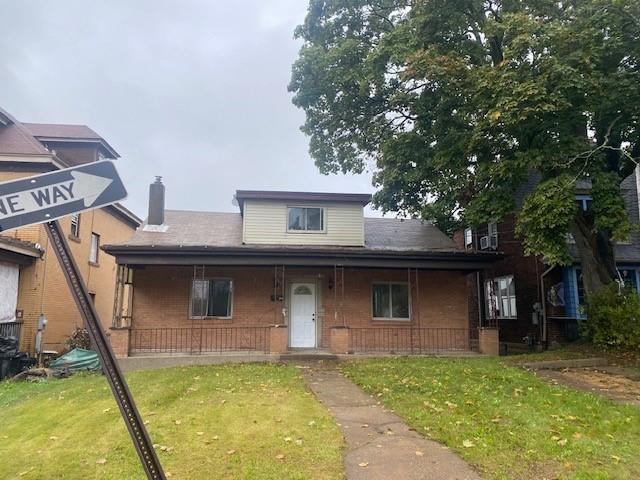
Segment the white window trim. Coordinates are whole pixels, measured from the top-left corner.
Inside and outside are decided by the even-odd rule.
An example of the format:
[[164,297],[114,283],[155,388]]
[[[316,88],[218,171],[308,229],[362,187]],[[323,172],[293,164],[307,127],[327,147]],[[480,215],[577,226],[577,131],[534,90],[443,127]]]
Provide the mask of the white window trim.
[[[79,238],[80,230],[80,213],[75,213],[70,216],[70,233],[73,237],[78,238]],[[75,234],[74,231],[74,224],[75,226]]]
[[[234,297],[234,282],[232,278],[228,277],[203,277],[198,278],[192,278],[190,282],[189,309],[189,319],[199,319],[203,320],[210,319],[214,319],[229,320],[233,319]],[[194,281],[211,281],[214,280],[224,280],[230,282],[230,295],[229,316],[208,316],[210,315],[199,316],[193,314],[193,291]],[[207,310],[208,308],[208,297],[207,299]]]
[[[286,232],[292,234],[327,234],[326,219],[326,207],[322,206],[308,205],[287,205],[286,210]],[[297,230],[289,228],[289,212],[291,208],[310,209],[320,209],[322,217],[322,229],[318,230]]]
[[[502,299],[499,286],[500,280],[509,279],[514,283],[514,291],[513,298],[516,306],[515,311],[516,309],[515,315],[511,315],[511,296],[507,295],[510,315],[504,315],[501,308],[500,311],[500,315],[496,315],[495,318],[509,320],[517,319],[517,294],[515,291],[515,280],[514,275],[504,275],[485,280],[485,297],[487,294],[487,283],[492,282],[490,283],[498,282],[498,288],[493,298],[495,298],[496,304],[502,307]],[[491,313],[489,304],[490,296],[485,299],[485,305],[486,313],[491,319]]]
[[464,233],[464,239],[465,249],[470,250],[468,249],[473,249],[474,245],[473,246],[474,241],[473,236],[473,230],[470,228],[465,228]]
[[[90,239],[89,258],[89,262],[96,265],[99,263],[100,236],[100,235],[92,231]],[[92,254],[94,251],[94,238],[96,238],[95,251],[95,259]]]
[[[412,315],[412,307],[411,290],[410,286],[408,282],[398,281],[374,281],[371,285],[371,301],[372,317],[373,321],[380,322],[410,322]],[[374,316],[373,296],[374,286],[377,285],[385,285],[389,286],[394,284],[398,284],[407,286],[408,294],[408,304],[409,316],[405,318],[406,317],[378,317]],[[392,312],[392,300],[390,294],[390,312]]]

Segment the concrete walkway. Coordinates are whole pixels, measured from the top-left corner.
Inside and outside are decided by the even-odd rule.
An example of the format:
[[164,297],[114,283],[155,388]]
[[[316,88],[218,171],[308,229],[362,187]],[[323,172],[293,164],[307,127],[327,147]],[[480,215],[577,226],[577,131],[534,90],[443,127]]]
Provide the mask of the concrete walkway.
[[385,409],[338,371],[335,363],[317,363],[299,365],[310,387],[318,399],[327,406],[342,429],[348,446],[345,458],[346,475],[349,480],[385,480],[390,479],[413,480],[479,480],[480,476],[466,463],[448,448],[436,442],[425,439],[407,426],[401,418]]

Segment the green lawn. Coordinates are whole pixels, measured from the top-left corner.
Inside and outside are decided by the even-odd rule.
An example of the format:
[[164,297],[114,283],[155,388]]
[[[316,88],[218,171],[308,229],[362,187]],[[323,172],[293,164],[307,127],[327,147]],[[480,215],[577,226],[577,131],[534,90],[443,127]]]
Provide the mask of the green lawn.
[[[129,374],[127,378],[154,442],[165,471],[174,479],[339,479],[344,478],[342,463],[343,440],[339,429],[325,408],[313,398],[294,367],[267,365],[230,365],[220,366],[177,368]],[[0,479],[120,479],[145,478],[119,412],[105,379],[98,375],[79,375],[68,379],[39,383],[0,383]]]
[[505,479],[541,479],[545,478],[584,479],[623,479],[640,478],[640,408],[620,405],[593,395],[550,384],[521,369],[510,366],[497,359],[400,358],[353,361],[343,366],[344,372],[358,384],[404,418],[418,431],[449,446],[480,470],[486,478]]

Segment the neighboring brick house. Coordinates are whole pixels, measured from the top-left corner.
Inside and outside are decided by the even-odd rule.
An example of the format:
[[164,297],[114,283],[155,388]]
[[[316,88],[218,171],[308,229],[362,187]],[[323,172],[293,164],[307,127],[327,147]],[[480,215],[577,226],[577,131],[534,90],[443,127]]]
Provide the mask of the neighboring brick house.
[[118,355],[185,352],[198,353],[237,350],[256,350],[280,353],[295,348],[329,349],[336,353],[373,351],[420,352],[439,350],[468,350],[478,334],[469,328],[466,275],[487,265],[498,256],[492,252],[464,252],[434,226],[423,221],[364,217],[363,210],[371,195],[302,192],[236,191],[240,213],[224,213],[164,210],[164,187],[158,181],[151,186],[149,219],[129,241],[102,247],[115,257],[121,268],[118,292],[120,307],[111,332],[112,344]]
[[[11,292],[2,298],[2,309],[15,312],[0,320],[5,331],[11,330],[19,334],[21,349],[34,354],[37,325],[41,312],[47,318],[48,324],[43,335],[43,350],[65,350],[65,340],[82,322],[54,253],[49,244],[44,226],[35,225],[3,233],[0,237],[0,263],[3,246],[16,250],[20,246],[30,259],[23,258],[19,270],[7,263],[0,269],[12,282]],[[80,125],[61,125],[21,123],[0,108],[0,181],[7,181],[103,159],[114,159],[119,156],[108,143],[88,127]],[[71,250],[81,270],[82,275],[94,299],[99,315],[107,325],[111,324],[114,301],[114,290],[116,267],[113,258],[100,252],[100,244],[128,240],[142,221],[120,204],[111,206],[64,218],[59,221],[68,237]]]
[[[459,246],[470,251],[498,251],[504,254],[503,259],[494,263],[486,269],[469,277],[470,293],[470,315],[478,325],[495,325],[499,327],[500,337],[506,348],[520,348],[537,344],[547,346],[556,343],[565,343],[579,338],[579,323],[584,317],[580,307],[584,302],[580,263],[576,250],[569,239],[571,253],[574,260],[571,266],[549,268],[539,256],[525,256],[521,240],[514,235],[517,213],[508,215],[502,222],[490,224],[474,229],[469,228],[457,233],[454,238]],[[640,270],[640,230],[634,229],[628,242],[618,243],[615,247],[616,260],[621,278],[638,290]],[[621,188],[630,220],[634,224],[639,224],[638,191],[639,168],[622,182]],[[581,181],[577,186],[575,196],[579,208],[588,209],[591,201],[589,181]],[[532,174],[516,193],[516,213],[527,195],[540,180],[539,175]]]

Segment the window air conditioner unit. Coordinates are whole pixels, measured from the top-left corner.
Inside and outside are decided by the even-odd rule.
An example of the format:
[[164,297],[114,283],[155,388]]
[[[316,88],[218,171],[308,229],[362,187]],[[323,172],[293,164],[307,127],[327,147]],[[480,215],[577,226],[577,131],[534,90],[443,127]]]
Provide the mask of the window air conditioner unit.
[[489,236],[484,236],[480,237],[480,249],[482,250],[486,250],[490,248],[490,241]]

